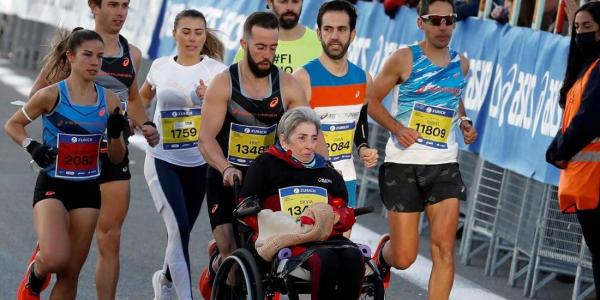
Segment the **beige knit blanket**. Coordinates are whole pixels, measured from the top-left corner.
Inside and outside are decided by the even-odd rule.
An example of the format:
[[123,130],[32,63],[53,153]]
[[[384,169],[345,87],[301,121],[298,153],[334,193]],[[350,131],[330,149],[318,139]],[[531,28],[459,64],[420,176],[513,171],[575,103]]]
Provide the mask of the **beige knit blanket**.
[[291,246],[310,242],[326,240],[330,235],[333,229],[333,225],[337,222],[338,216],[334,214],[332,208],[329,204],[321,203],[315,203],[305,209],[301,216],[305,216],[310,218],[316,222],[311,225],[303,225],[296,221],[293,217],[286,213],[281,211],[274,212],[269,209],[261,210],[258,216],[258,220],[259,234],[255,244],[256,249],[259,255],[266,261],[272,261],[275,255],[280,249]]

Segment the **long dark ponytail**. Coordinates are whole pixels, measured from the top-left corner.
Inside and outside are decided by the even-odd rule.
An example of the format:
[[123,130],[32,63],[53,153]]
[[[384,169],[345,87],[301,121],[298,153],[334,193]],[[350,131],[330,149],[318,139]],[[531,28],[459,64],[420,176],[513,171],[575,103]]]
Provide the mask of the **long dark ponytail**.
[[68,76],[70,73],[70,66],[67,60],[67,51],[74,53],[83,42],[93,40],[103,41],[100,35],[94,31],[84,29],[80,27],[76,27],[68,34],[64,31],[59,32],[52,50],[44,59],[44,67],[47,70],[45,79],[49,82],[56,82],[63,79],[62,76]]

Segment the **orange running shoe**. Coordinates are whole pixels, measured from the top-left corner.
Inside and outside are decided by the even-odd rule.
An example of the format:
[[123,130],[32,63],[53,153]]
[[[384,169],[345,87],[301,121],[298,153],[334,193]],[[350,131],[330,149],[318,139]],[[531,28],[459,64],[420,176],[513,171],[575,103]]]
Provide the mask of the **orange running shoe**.
[[372,258],[375,263],[379,269],[383,282],[384,288],[386,289],[389,287],[389,283],[391,278],[390,266],[385,263],[380,261],[382,251],[385,244],[390,240],[390,235],[385,233],[381,238],[374,253]]
[[218,250],[217,245],[215,240],[211,240],[208,244],[207,249],[207,253],[209,257],[209,261],[208,266],[205,267],[202,272],[198,282],[200,293],[206,300],[210,299],[212,290],[212,286],[213,280],[215,273],[212,268],[213,263],[216,258],[218,254]]
[[37,291],[35,287],[33,287],[30,281],[31,274],[36,257],[39,252],[39,242],[37,242],[33,252],[29,260],[27,270],[18,288],[17,293],[17,300],[40,300],[40,293],[47,288],[50,282],[51,278],[51,274],[46,275],[41,286]]

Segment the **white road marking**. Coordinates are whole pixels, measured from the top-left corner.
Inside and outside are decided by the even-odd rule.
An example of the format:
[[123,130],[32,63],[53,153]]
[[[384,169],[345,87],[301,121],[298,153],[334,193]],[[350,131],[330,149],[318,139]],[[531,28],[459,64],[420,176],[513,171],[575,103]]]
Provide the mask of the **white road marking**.
[[[489,300],[500,300],[505,298],[499,296],[487,289],[459,275],[455,275],[454,284],[450,299],[456,300],[478,300],[482,299]],[[416,260],[410,268],[402,271],[396,269],[392,269],[393,273],[408,281],[424,290],[427,290],[430,272],[432,267],[432,261],[422,255],[418,255]],[[352,240],[358,243],[369,245],[374,252],[381,235],[368,228],[357,223],[353,226],[352,233]]]

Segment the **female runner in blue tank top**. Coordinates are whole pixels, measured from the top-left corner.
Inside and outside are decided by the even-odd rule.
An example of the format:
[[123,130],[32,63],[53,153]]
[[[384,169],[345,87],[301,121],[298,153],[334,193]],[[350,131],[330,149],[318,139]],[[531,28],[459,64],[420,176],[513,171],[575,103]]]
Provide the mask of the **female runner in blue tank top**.
[[[118,96],[94,83],[101,65],[104,46],[102,38],[93,31],[77,28],[54,50],[62,53],[70,65],[70,74],[66,79],[42,89],[33,95],[24,107],[18,111],[7,121],[5,128],[9,136],[31,154],[32,158],[42,169],[38,176],[34,193],[33,206],[34,225],[39,241],[29,261],[26,273],[17,291],[17,299],[40,299],[40,293],[48,286],[52,272],[58,275],[51,296],[58,299],[76,299],[79,272],[87,256],[95,228],[100,206],[100,191],[98,178],[100,174],[99,153],[100,142],[106,129],[109,141],[108,154],[112,162],[120,162],[125,154],[125,144],[122,134],[127,122],[120,112]],[[43,119],[43,139],[41,143],[29,138],[25,127],[41,115]]]

